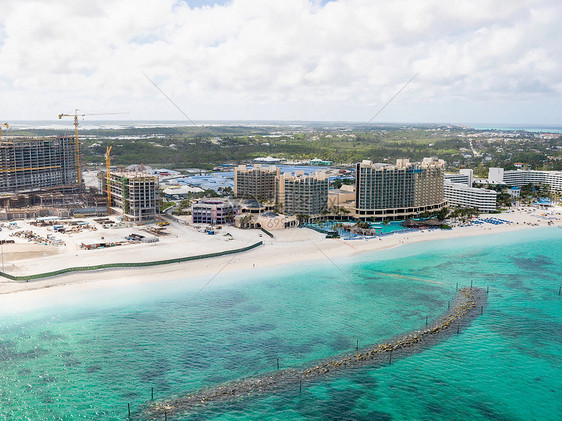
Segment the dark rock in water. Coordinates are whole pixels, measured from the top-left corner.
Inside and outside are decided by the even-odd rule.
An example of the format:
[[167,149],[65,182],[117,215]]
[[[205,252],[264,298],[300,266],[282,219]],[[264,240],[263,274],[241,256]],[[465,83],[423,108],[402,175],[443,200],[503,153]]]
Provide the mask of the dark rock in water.
[[140,376],[144,381],[149,382],[154,380],[165,376],[169,370],[169,365],[167,359],[161,358],[157,360],[152,364],[151,363],[151,368],[140,375]]
[[93,373],[100,371],[102,368],[99,366],[91,366],[86,369],[86,372],[90,374]]
[[336,351],[342,351],[352,349],[355,345],[345,336],[338,333],[333,335],[334,339],[334,340],[328,343],[329,346]]
[[277,326],[273,324],[263,323],[262,324],[242,325],[237,328],[241,333],[255,333],[274,330],[278,327]]
[[392,416],[389,414],[382,412],[377,411],[373,411],[371,412],[365,416],[365,420],[376,421],[392,421]]
[[44,375],[46,376],[42,376],[40,380],[43,383],[53,383],[57,382],[57,378],[53,376],[49,375]]
[[55,399],[53,397],[49,396],[45,396],[42,398],[42,402],[46,404],[51,404],[55,402]]
[[359,374],[352,377],[352,379],[355,383],[368,389],[372,391],[379,387],[379,385],[377,379],[368,373],[364,373],[366,374]]
[[[170,416],[178,414],[186,414],[203,409],[207,404],[230,403],[240,399],[268,394],[281,390],[300,390],[301,385],[306,388],[306,383],[361,367],[370,367],[374,368],[388,365],[395,361],[421,352],[441,342],[450,336],[461,332],[470,322],[481,314],[481,307],[485,307],[487,296],[485,290],[480,288],[464,288],[459,290],[449,310],[428,326],[397,336],[379,344],[370,345],[351,352],[311,363],[308,367],[297,369],[292,368],[274,371],[259,376],[247,378],[200,390],[191,394],[148,404],[141,412],[141,419],[162,419],[165,411]],[[334,400],[345,406],[323,416],[328,418],[332,414],[345,414],[353,420],[358,417],[353,411],[354,402],[358,400],[363,392],[359,392],[355,395],[344,396]],[[155,368],[149,372],[148,380],[157,373]],[[162,364],[160,375],[167,370],[166,364]],[[330,393],[353,393],[348,391],[333,391]],[[386,414],[380,414],[379,419],[385,419]]]
[[364,391],[350,389],[342,390],[338,390],[332,389],[330,392],[330,404],[326,406],[323,416],[323,419],[328,420],[353,420],[358,419],[358,414],[354,410],[356,403],[365,393]]
[[122,396],[124,399],[133,400],[141,397],[139,393],[137,392],[130,391],[123,394],[122,395]]
[[74,358],[70,358],[70,359],[65,360],[64,365],[66,367],[75,367],[81,365],[82,363],[78,360]]
[[4,344],[0,344],[0,361],[19,360],[32,359],[40,357],[48,354],[47,350],[39,347],[26,351],[19,352],[14,349],[16,349],[15,345],[9,342],[5,342]]
[[46,341],[55,341],[59,340],[64,339],[64,335],[52,333],[51,331],[43,331],[39,336],[40,339]]
[[546,267],[554,264],[551,258],[543,255],[538,255],[532,258],[526,257],[512,257],[511,259],[516,266],[521,269],[533,271],[546,269]]
[[251,305],[247,306],[243,309],[244,313],[248,314],[257,313],[263,311],[263,309],[259,306],[254,305]]

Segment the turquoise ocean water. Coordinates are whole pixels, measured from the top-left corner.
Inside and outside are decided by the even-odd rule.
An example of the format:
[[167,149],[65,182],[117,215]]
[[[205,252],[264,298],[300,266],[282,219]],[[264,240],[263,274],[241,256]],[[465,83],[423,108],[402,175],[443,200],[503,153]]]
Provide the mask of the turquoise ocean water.
[[6,310],[10,296],[0,297],[0,378],[0,419],[15,420],[127,419],[127,403],[134,411],[149,400],[152,386],[157,398],[164,398],[275,369],[277,357],[282,367],[306,365],[314,360],[352,350],[357,342],[364,346],[424,325],[426,315],[433,319],[445,310],[458,285],[491,286],[487,310],[468,329],[425,352],[378,369],[362,368],[303,386],[266,396],[210,407],[196,414],[168,419],[260,420],[265,419],[294,420],[403,420],[465,419],[478,420],[557,420],[562,416],[562,297],[557,295],[562,281],[562,229],[547,228],[496,235],[414,244],[343,260],[319,261],[243,273],[222,274],[190,303],[186,304],[208,279],[176,280],[144,285],[135,290],[112,287],[89,290],[64,299],[50,293],[48,302],[28,302],[20,297],[18,311]]

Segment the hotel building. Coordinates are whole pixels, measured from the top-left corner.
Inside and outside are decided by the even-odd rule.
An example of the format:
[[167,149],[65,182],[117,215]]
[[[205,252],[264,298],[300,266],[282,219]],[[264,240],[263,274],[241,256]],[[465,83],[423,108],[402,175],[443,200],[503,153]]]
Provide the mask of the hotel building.
[[398,220],[417,216],[426,211],[438,211],[446,205],[443,195],[444,167],[445,162],[434,158],[424,158],[421,163],[410,163],[408,159],[398,159],[395,165],[375,163],[365,160],[357,164],[356,171],[356,202],[355,206],[356,216],[360,218],[381,220],[385,219]]
[[547,171],[525,170],[520,169],[516,170],[508,170],[506,171],[502,168],[489,168],[488,180],[491,182],[513,186],[520,188],[528,184],[539,185],[544,184],[548,185],[551,192],[562,192],[562,171]]
[[445,180],[449,180],[454,183],[459,183],[467,185],[471,187],[473,183],[473,170],[471,169],[461,169],[458,174],[445,174],[444,177]]
[[277,194],[277,179],[280,175],[280,169],[275,166],[264,166],[257,164],[250,167],[243,165],[236,167],[234,175],[234,194],[236,198],[255,199],[261,201],[275,201]]
[[305,175],[304,171],[296,171],[294,176],[290,173],[285,173],[278,177],[278,187],[277,202],[281,209],[282,213],[289,215],[319,215],[326,211],[328,207],[328,199],[329,179],[324,172],[319,172],[309,175]]
[[454,183],[450,180],[444,180],[444,198],[453,206],[475,208],[482,212],[491,212],[496,210],[496,201],[498,193],[492,190],[478,188],[474,188],[462,183]]

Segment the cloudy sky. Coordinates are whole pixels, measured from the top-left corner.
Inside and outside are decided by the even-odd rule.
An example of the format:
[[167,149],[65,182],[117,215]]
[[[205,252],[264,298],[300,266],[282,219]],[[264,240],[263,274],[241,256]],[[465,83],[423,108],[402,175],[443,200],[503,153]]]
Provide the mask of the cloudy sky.
[[0,120],[56,119],[57,114],[79,108],[83,113],[129,112],[118,118],[180,120],[185,118],[144,76],[143,71],[193,120],[327,120],[368,121],[411,77],[418,76],[377,118],[376,122],[412,122],[562,124],[562,4],[561,0],[239,0],[0,0]]

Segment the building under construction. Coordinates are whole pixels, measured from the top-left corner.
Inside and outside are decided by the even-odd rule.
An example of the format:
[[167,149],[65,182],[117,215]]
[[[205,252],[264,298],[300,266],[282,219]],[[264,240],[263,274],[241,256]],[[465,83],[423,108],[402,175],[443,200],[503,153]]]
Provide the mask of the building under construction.
[[[110,171],[109,183],[109,187],[111,195],[111,206],[115,208],[119,208],[122,212],[124,220],[139,223],[149,223],[155,221],[159,202],[159,195],[158,188],[159,184],[158,176],[150,175],[143,173],[132,172]],[[104,171],[100,176],[103,191],[107,191],[107,175]]]
[[3,138],[0,144],[0,220],[22,219],[49,216],[71,217],[78,215],[105,215],[107,211],[106,197],[94,191],[89,191],[77,182],[79,169],[77,165],[75,137],[59,136],[55,137]]
[[50,188],[77,188],[77,175],[75,141],[73,137],[59,137],[45,138],[30,138],[3,140],[0,144],[0,193],[23,193],[44,190]]

